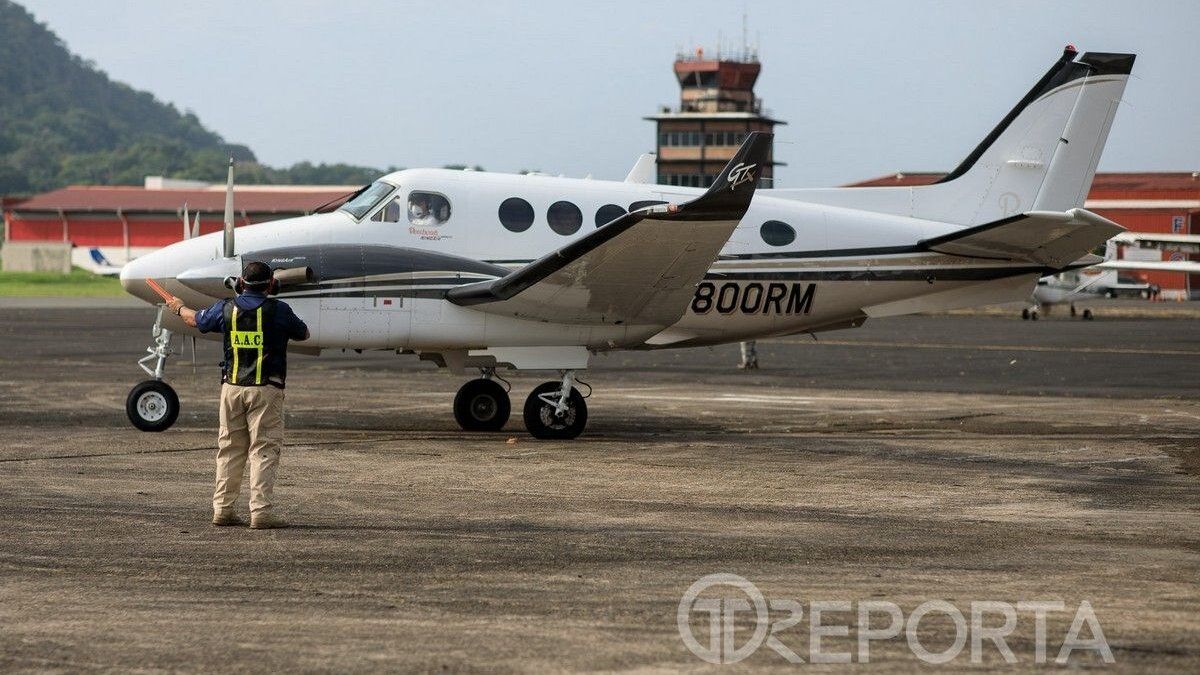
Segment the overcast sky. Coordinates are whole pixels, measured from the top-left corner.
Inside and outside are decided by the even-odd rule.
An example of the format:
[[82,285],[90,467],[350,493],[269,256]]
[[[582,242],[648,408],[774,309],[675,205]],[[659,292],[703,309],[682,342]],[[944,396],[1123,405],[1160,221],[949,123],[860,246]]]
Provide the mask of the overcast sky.
[[1193,0],[1143,2],[1095,0],[1064,2],[882,2],[729,0],[584,2],[448,1],[413,3],[348,0],[244,0],[182,3],[157,0],[19,0],[83,57],[92,60],[112,77],[190,110],[228,140],[248,144],[266,164],[285,165],[301,160],[412,167],[471,162],[498,171],[530,170],[621,179],[640,153],[654,150],[653,124],[640,118],[664,104],[678,104],[678,88],[670,68],[677,49],[740,47],[743,9],[748,12],[750,41],[759,44],[763,71],[755,90],[775,116],[790,123],[777,129],[776,158],[789,164],[777,172],[777,185],[791,187],[832,185],[902,170],[948,170],[959,162],[1071,42],[1082,50],[1137,52],[1138,60],[1101,165],[1102,170],[1200,170],[1200,3]]

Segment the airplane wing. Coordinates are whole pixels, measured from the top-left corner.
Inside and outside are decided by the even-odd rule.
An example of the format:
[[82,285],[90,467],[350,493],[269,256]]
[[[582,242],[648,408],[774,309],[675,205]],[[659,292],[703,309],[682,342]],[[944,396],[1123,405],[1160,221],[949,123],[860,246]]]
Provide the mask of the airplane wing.
[[630,212],[503,278],[457,287],[447,292],[447,301],[486,312],[559,323],[602,325],[669,325],[681,317],[694,293],[695,284],[701,281],[750,205],[762,167],[767,163],[772,134],[753,131],[703,195],[682,205],[656,205]]
[[1035,211],[1007,218],[920,242],[927,250],[968,257],[1028,262],[1059,270],[1066,268],[1085,256],[1094,248],[1124,230],[1120,225],[1082,208],[1076,208],[1063,212]]
[[1175,272],[1194,274],[1200,274],[1200,262],[1183,260],[1179,261],[1147,261],[1125,260],[1108,260],[1092,266],[1095,268],[1102,269],[1137,271],[1152,271]]

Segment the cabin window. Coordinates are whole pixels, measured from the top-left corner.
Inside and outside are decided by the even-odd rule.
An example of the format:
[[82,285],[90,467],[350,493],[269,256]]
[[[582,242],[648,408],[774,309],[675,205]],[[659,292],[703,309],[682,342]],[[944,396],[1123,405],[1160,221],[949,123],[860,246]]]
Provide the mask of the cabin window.
[[401,212],[402,214],[401,198],[396,198],[389,202],[386,206],[375,213],[371,220],[377,222],[396,223],[400,222]]
[[561,235],[572,235],[580,229],[583,219],[581,210],[574,204],[568,201],[558,201],[551,205],[547,212],[547,220],[552,230]]
[[765,242],[772,246],[785,246],[794,242],[796,234],[793,228],[785,222],[774,220],[770,220],[763,223],[760,229],[760,235]]
[[528,229],[533,224],[535,213],[529,202],[518,197],[510,197],[502,202],[498,211],[498,216],[501,223],[507,230],[514,232],[522,232]]
[[450,218],[451,208],[449,200],[443,195],[434,192],[414,191],[409,193],[408,200],[408,219],[411,224],[419,226],[436,226],[444,223]]
[[626,214],[626,211],[622,207],[614,204],[607,204],[598,209],[595,216],[595,226],[600,227]]

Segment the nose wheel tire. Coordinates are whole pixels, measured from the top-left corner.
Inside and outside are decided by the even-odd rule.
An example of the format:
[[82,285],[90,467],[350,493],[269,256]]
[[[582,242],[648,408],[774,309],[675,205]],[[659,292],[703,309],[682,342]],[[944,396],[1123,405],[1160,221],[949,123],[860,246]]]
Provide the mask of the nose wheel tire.
[[556,412],[556,406],[542,399],[542,395],[555,395],[548,398],[556,398],[562,386],[562,382],[552,381],[541,384],[532,391],[526,400],[523,411],[524,422],[529,433],[537,439],[573,439],[581,433],[586,425],[587,417],[587,408],[585,400],[579,392],[573,388],[567,400],[566,410],[560,415]]
[[147,380],[138,384],[130,391],[126,401],[126,410],[129,420],[137,429],[147,432],[161,432],[172,426],[177,419],[180,408],[178,396],[171,386],[159,380]]
[[454,411],[455,419],[464,431],[497,431],[503,428],[511,414],[511,403],[508,394],[500,384],[490,379],[475,379],[464,384],[459,390],[454,400]]

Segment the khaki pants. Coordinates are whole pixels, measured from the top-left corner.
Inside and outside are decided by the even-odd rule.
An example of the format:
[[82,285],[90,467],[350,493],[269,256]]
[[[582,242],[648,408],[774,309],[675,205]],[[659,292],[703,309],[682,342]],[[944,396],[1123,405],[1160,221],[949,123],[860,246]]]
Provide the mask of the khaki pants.
[[220,423],[213,504],[214,513],[218,515],[232,513],[239,495],[244,472],[248,458],[250,463],[250,511],[252,516],[265,515],[271,511],[273,487],[282,447],[284,426],[283,421],[284,391],[273,386],[241,386],[222,384],[220,400]]

